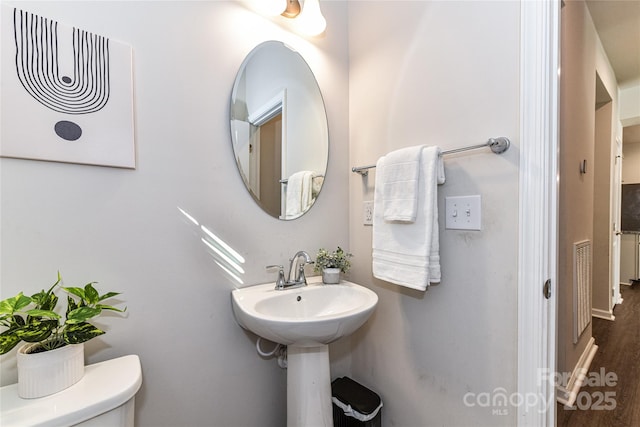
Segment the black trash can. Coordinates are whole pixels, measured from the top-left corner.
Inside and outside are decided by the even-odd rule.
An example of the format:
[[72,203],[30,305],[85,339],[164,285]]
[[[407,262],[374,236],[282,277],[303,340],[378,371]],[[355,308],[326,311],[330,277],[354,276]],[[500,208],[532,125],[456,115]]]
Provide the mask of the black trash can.
[[353,380],[347,377],[342,377],[334,380],[331,385],[333,401],[333,413],[334,427],[382,427],[381,412],[382,403],[380,397],[374,392]]

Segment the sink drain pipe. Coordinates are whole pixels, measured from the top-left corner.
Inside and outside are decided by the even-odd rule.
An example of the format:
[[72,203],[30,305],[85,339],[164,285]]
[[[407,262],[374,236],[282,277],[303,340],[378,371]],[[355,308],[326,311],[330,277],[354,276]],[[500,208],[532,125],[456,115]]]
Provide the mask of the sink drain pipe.
[[272,351],[266,352],[262,350],[261,345],[262,338],[258,337],[256,344],[256,349],[259,355],[265,357],[271,357],[277,355],[277,363],[281,368],[286,369],[287,367],[287,346],[277,343],[276,344]]

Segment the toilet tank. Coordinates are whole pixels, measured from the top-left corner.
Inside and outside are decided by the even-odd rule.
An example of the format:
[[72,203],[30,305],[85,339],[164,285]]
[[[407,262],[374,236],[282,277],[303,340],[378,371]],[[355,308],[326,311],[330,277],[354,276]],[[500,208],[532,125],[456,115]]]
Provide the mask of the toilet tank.
[[120,426],[133,427],[135,396],[142,383],[141,365],[138,355],[129,355],[118,358],[86,366],[83,378],[76,384],[60,392],[37,399],[23,399],[17,396],[17,383],[0,388],[0,426],[5,427],[45,426],[79,426],[88,427],[107,426],[111,427]]

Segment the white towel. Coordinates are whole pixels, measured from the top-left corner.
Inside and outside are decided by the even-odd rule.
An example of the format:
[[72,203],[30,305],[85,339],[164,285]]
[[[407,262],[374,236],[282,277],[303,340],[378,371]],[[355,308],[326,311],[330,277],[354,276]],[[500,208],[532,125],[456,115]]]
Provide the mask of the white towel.
[[324,176],[316,173],[315,172],[312,178],[312,199],[315,200],[318,196],[322,187],[324,180]]
[[[424,291],[432,283],[440,283],[439,242],[437,193],[437,185],[445,182],[443,165],[439,147],[423,147],[419,169],[417,215],[413,223],[385,221],[383,216],[384,188],[382,174],[376,172],[374,200],[373,235],[373,274],[377,278],[411,288]],[[381,157],[377,163],[377,168],[384,168],[386,157]]]
[[298,217],[308,209],[312,201],[312,182],[313,172],[307,171],[300,171],[292,174],[288,179],[286,193],[286,219],[292,219]]
[[413,146],[391,152],[384,157],[384,165],[376,171],[382,177],[383,211],[383,218],[387,221],[395,221],[414,222],[416,218],[418,199],[418,183],[422,153],[424,146]]

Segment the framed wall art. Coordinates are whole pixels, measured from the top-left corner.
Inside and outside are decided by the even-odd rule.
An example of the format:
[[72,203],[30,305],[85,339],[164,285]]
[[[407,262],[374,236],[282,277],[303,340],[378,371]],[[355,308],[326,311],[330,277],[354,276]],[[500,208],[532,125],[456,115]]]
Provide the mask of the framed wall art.
[[28,12],[2,5],[0,87],[1,91],[0,118],[0,156],[6,157],[128,168],[135,168],[134,119],[133,109],[132,48],[126,44]]

